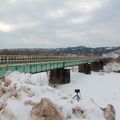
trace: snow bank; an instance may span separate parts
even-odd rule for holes
[[[9,73],[7,74],[6,77],[7,78],[11,80],[12,80],[12,82],[16,83],[20,82],[18,83],[22,83],[20,84],[27,82],[25,83],[29,83],[37,85],[44,85],[48,84],[48,77],[46,72],[39,73],[37,74],[33,74],[33,75],[29,73],[21,73],[17,71],[13,71],[15,72]]]
[[[104,70],[107,71],[111,72],[116,71],[114,72],[120,71],[120,63],[116,63],[112,62],[113,63],[108,63],[105,67],[104,65]]]
[[[49,86],[48,85],[48,81],[46,73],[42,73],[34,75],[21,73],[17,72],[14,72],[5,77],[7,80],[11,80],[13,82],[7,87],[8,91],[5,92],[0,99],[0,102],[4,102],[6,104],[5,108],[9,109],[12,113],[15,116],[16,120],[30,120],[31,118],[31,113],[33,106],[41,101],[41,99],[45,97],[51,100],[53,103],[57,105],[60,111],[62,112],[65,119],[66,120],[90,120],[105,120],[104,115],[104,113],[99,106],[94,103],[91,99],[83,97],[79,102],[75,99],[71,98],[75,95],[73,94],[75,93],[71,94],[74,89],[75,88],[77,87],[80,88],[80,86],[76,86],[81,84],[75,84],[81,82],[80,80],[74,81],[75,79],[68,85],[64,85],[60,87],[58,87],[58,89],[53,88]],[[14,96],[15,97],[8,96],[8,93],[12,93],[9,90],[9,88],[13,88],[18,92],[19,96],[18,98]],[[40,84],[38,79],[40,78],[40,75],[43,81],[44,79],[46,84]],[[69,92],[66,92],[66,90],[69,90]],[[71,73],[75,75],[77,75],[73,73],[73,72]],[[8,120],[10,120],[9,117]],[[81,75],[83,74],[78,74]],[[88,75],[83,75],[86,76]],[[31,94],[33,95],[28,95]]]

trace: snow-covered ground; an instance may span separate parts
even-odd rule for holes
[[[116,120],[120,120],[120,86],[119,88],[120,82],[120,73],[116,73],[112,72],[108,64],[106,68],[105,66],[105,71],[110,71],[108,72],[102,72],[104,71],[98,72],[92,72],[92,74],[91,75],[87,75],[83,73],[78,73],[77,70],[73,72],[71,69],[71,80],[70,84],[60,85],[55,88],[50,87],[48,84],[48,78],[47,73],[40,73],[32,75],[28,73],[27,74],[16,72],[12,72],[14,73],[7,74],[6,79],[8,79],[12,81],[12,85],[15,85],[16,89],[20,92],[20,94],[19,98],[15,99],[16,98],[10,98],[9,99],[7,95],[5,95],[0,98],[0,102],[4,102],[7,103],[7,108],[11,110],[15,117],[16,115],[16,120],[30,120],[30,114],[32,109],[32,105],[25,105],[26,101],[31,100],[35,103],[40,102],[40,101],[43,97],[47,97],[49,98],[61,108],[63,113],[64,113],[65,120],[105,120],[103,113],[99,107],[106,107],[107,104],[113,104],[116,110]],[[72,113],[72,109],[77,106],[78,106],[85,110],[85,114],[79,118],[77,117]],[[75,94],[74,90],[76,89],[80,89],[81,93],[81,99],[79,102],[75,99],[72,98]],[[5,120],[1,117],[3,117],[0,112],[0,120]],[[112,66],[116,66],[115,64]],[[20,90],[22,88],[21,92]],[[6,119],[9,120],[11,119]]]
[[[104,107],[108,104],[113,104],[115,106],[117,113],[117,115],[116,120],[120,120],[120,88],[120,73],[113,73],[115,72],[107,73],[100,72],[98,73],[94,72],[93,71],[91,75],[86,75],[82,73],[74,72],[72,72],[71,77],[71,83],[66,85],[59,86],[58,88],[60,91],[69,95],[73,95],[74,93],[74,89],[78,88],[79,89],[81,90],[81,97],[84,98],[93,98],[95,102],[98,106]]]
[[[120,55],[120,50],[118,50],[104,54],[103,55],[104,58],[112,58],[110,57],[114,58],[118,58]]]

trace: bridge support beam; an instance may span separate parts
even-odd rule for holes
[[[91,63],[88,63],[84,64],[80,64],[79,67],[79,72],[81,72],[87,74],[91,74]]]
[[[49,84],[63,84],[70,83],[70,69],[66,69],[62,68],[60,69],[55,69],[50,71],[49,82]]]

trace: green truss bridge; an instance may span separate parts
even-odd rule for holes
[[[0,56],[0,78],[4,78],[7,71],[16,71],[28,73],[37,73],[46,71],[50,71],[50,77],[51,83],[56,83],[56,79],[58,80],[57,83],[68,83],[70,78],[70,70],[64,68],[75,66],[79,66],[79,72],[83,72],[87,74],[90,74],[91,72],[91,70],[95,70],[102,69],[103,65],[103,60],[99,59],[85,59],[78,57],[74,57],[56,56],[21,56],[9,56],[3,55],[5,56]],[[69,77],[64,77],[67,76]]]

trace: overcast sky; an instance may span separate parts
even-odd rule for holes
[[[60,47],[79,46],[99,47],[102,46],[120,46],[120,0],[0,0],[0,48],[56,48]]]

